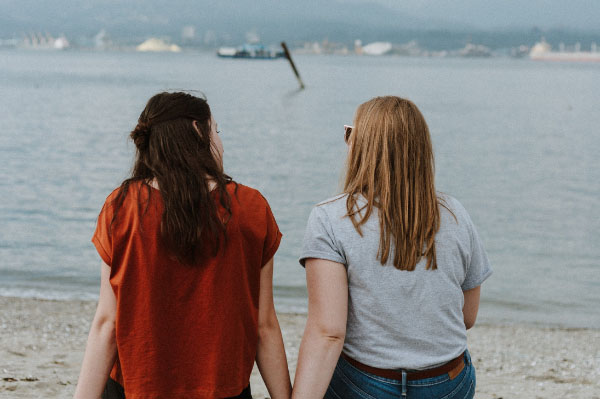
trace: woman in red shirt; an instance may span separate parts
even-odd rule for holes
[[[255,360],[272,398],[290,398],[291,386],[281,332],[274,309],[272,291],[273,257],[279,245],[281,234],[266,200],[258,191],[235,182],[223,172],[222,160],[223,150],[217,126],[206,100],[184,93],[160,93],[150,99],[131,134],[137,150],[132,175],[109,195],[100,214],[92,241],[102,259],[100,298],[89,336],[75,398],[124,397],[128,399],[189,398],[251,398],[249,379]]]

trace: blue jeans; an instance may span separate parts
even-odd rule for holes
[[[349,363],[341,356],[338,362],[335,371],[326,393],[323,399],[390,399],[394,398],[419,399],[470,399],[474,397],[476,381],[475,370],[468,351],[465,351],[465,367],[452,381],[447,373],[436,377],[417,380],[407,381],[405,387],[406,396],[402,396],[403,386],[401,380],[395,380],[377,376],[358,369]]]

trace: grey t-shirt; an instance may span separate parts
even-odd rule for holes
[[[363,236],[359,235],[349,218],[345,216],[347,195],[341,195],[321,203],[312,210],[308,222],[300,262],[303,266],[307,258],[325,259],[344,264],[347,270],[349,288],[347,329],[343,351],[349,356],[367,365],[387,369],[422,369],[434,367],[447,362],[461,354],[467,347],[467,339],[462,310],[464,301],[463,292],[481,285],[492,273],[488,259],[476,230],[467,212],[457,200],[450,196],[439,194],[456,218],[442,206],[440,228],[435,237],[437,257],[437,270],[425,270],[426,259],[422,258],[413,271],[400,271],[393,266],[393,253],[385,266],[376,259],[379,246],[379,221],[376,207],[365,224],[361,227]]]

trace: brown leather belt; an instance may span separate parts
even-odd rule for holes
[[[406,371],[406,380],[417,380],[435,377],[448,373],[451,380],[455,378],[463,369],[465,365],[463,352],[463,354],[443,365],[435,368],[415,371]],[[342,356],[351,364],[357,368],[368,373],[385,378],[397,380],[402,380],[402,370],[382,369],[373,367],[363,364],[343,353]]]

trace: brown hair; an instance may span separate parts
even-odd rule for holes
[[[392,96],[374,98],[358,107],[350,139],[344,190],[347,195],[347,213],[358,233],[362,235],[361,227],[369,218],[375,205],[378,209],[380,232],[380,242],[377,257],[383,266],[393,251],[393,264],[397,269],[413,271],[423,255],[427,260],[426,269],[437,269],[435,235],[440,225],[439,200],[434,187],[434,162],[433,151],[428,127],[420,111],[411,101]],[[366,205],[359,206],[360,194],[367,200]]]
[[[182,92],[170,93],[164,92],[154,95],[148,102],[130,136],[136,147],[136,154],[131,176],[122,183],[115,201],[115,210],[112,223],[116,220],[117,213],[125,198],[131,183],[141,181],[140,188],[147,187],[149,199],[152,192],[149,183],[155,179],[159,186],[164,205],[161,223],[162,237],[178,259],[183,262],[192,263],[201,255],[203,250],[212,246],[212,256],[216,255],[225,236],[226,225],[231,213],[231,200],[225,186],[233,180],[223,172],[222,167],[212,150],[210,136],[211,111],[206,100]],[[218,200],[225,212],[225,216],[220,216],[214,197]],[[215,197],[209,187],[210,180],[215,183]],[[198,130],[194,129],[195,120]]]

